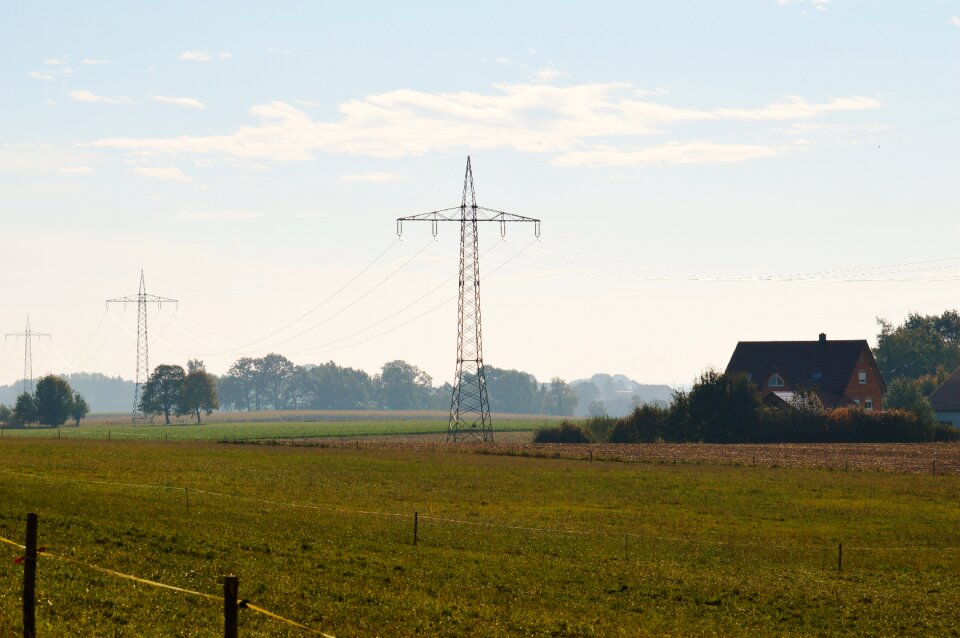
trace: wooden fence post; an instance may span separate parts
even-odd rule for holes
[[[38,521],[36,513],[28,513],[26,529],[25,555],[23,563],[24,568],[23,587],[23,632],[24,638],[35,638],[36,634],[35,617],[35,593],[37,549],[37,525]]]
[[[418,513],[416,510],[414,514],[413,544],[417,546],[418,538]]]
[[[238,578],[235,576],[224,576],[224,634],[225,638],[237,638],[238,634]]]

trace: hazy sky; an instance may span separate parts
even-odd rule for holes
[[[105,299],[134,293],[143,267],[149,292],[179,299],[180,304],[150,311],[151,365],[203,358],[212,372],[223,373],[238,356],[280,352],[298,363],[334,361],[372,371],[398,357],[419,365],[440,382],[453,379],[455,342],[457,227],[445,225],[434,243],[427,226],[408,225],[399,243],[394,218],[459,204],[465,158],[472,155],[479,204],[543,219],[540,243],[527,225],[512,226],[503,242],[495,226],[482,228],[483,317],[486,363],[572,379],[599,371],[620,372],[645,382],[687,383],[707,365],[723,367],[740,339],[869,338],[873,344],[877,315],[899,322],[908,311],[935,312],[958,305],[957,142],[960,133],[960,1],[753,0],[736,2],[420,3],[326,2],[0,3],[0,211],[2,222],[0,331],[22,331],[26,318],[54,337],[34,344],[34,373],[90,370],[131,378],[134,370],[136,307],[105,309]],[[0,383],[22,375],[22,341],[6,339],[0,352]]]

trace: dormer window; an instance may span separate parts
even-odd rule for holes
[[[860,370],[858,374],[858,383],[864,386],[867,382],[867,373],[868,372]]]
[[[783,387],[785,384],[784,380],[779,374],[775,373],[768,378],[767,385],[769,387]]]

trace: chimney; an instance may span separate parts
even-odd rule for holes
[[[826,343],[827,338],[826,333],[820,333],[819,336],[819,343],[824,344]]]

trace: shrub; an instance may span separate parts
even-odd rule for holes
[[[667,410],[651,405],[644,405],[637,408],[629,415],[618,420],[610,433],[609,441],[615,443],[629,443],[652,442],[662,439],[663,437],[668,414]]]
[[[605,415],[601,416],[596,416],[586,419],[581,426],[585,431],[592,442],[603,442],[611,440],[611,434],[618,422],[615,418]]]
[[[578,425],[564,420],[559,426],[540,428],[535,432],[533,441],[536,443],[589,443],[590,439],[586,432]]]

